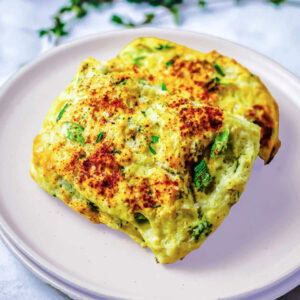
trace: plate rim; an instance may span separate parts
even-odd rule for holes
[[[31,272],[43,282],[60,291],[66,294],[67,296],[72,297],[80,297],[85,296],[87,295],[76,293],[77,292],[72,290],[72,287],[66,286],[66,284],[62,282],[60,282],[38,266],[35,262],[31,261],[9,238],[5,234],[0,227],[0,239],[3,243],[9,250],[17,259],[17,260],[21,262],[25,268]]]
[[[200,38],[210,40],[219,41],[226,45],[233,46],[238,50],[243,50],[254,56],[256,61],[263,60],[263,64],[277,73],[288,78],[289,84],[293,85],[295,89],[300,91],[300,79],[295,75],[283,67],[278,63],[254,50],[231,41],[216,36],[185,30],[157,28],[152,27],[146,28],[130,29],[111,31],[90,35],[85,37],[72,40],[56,47],[48,50],[41,54],[34,60],[20,69],[15,73],[4,83],[0,89],[0,103],[4,99],[3,95],[25,74],[43,62],[47,61],[51,57],[55,56],[69,48],[94,41],[95,40],[109,37],[114,38],[125,35],[135,35],[146,36],[160,34],[165,34],[165,35],[177,33],[179,35],[187,34],[192,38]],[[66,283],[89,294],[104,297],[124,297],[114,290],[110,290],[101,286],[102,293],[94,289],[94,285],[84,282],[69,274],[50,264],[34,250],[27,246],[10,227],[0,212],[0,234],[2,230],[17,246],[19,250],[30,259],[53,276]],[[300,263],[299,263],[285,272],[258,286],[254,289],[250,288],[241,293],[231,295],[230,298],[234,298],[241,297],[245,298],[252,297],[259,293],[269,290],[283,281],[293,276],[296,272],[300,271]],[[296,105],[300,107],[300,101],[293,101]]]
[[[61,291],[67,295],[71,297],[80,297],[89,297],[87,299],[93,299],[82,291],[71,286],[59,280],[40,267],[34,262],[29,259],[9,238],[0,228],[0,240],[2,240],[4,244],[25,267],[28,270],[45,283]],[[248,299],[252,298],[256,300],[261,299],[266,299],[266,296],[271,299],[271,297],[279,297],[290,291],[291,284],[288,282],[283,282],[283,285],[280,281],[280,283],[276,285],[276,289],[263,291],[261,295],[253,295]],[[105,297],[105,299],[114,300],[118,299],[113,296],[107,295],[100,295],[100,297]],[[300,282],[300,271],[295,274],[296,279],[292,278],[295,283],[295,281]],[[236,300],[239,296],[231,298]],[[269,293],[269,295],[265,295],[264,292]],[[287,278],[282,281],[286,281],[289,279]]]

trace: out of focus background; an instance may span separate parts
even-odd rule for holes
[[[58,45],[87,35],[110,31],[143,26],[151,26],[193,31],[218,36],[240,44],[255,50],[279,63],[300,78],[300,0],[210,0],[206,1],[158,0],[130,0],[126,1],[104,0],[0,0],[0,87],[13,74],[24,65],[30,62],[47,50]],[[33,275],[14,257],[0,239],[0,299],[64,299],[68,297],[39,280]],[[300,299],[300,286],[281,298],[287,300]]]

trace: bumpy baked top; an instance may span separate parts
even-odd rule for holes
[[[265,149],[260,138],[261,127],[246,120],[243,105],[251,110],[258,101],[250,88],[259,86],[263,93],[268,94],[257,78],[237,64],[215,52],[206,55],[190,50],[191,54],[182,54],[184,48],[170,42],[147,38],[135,41],[122,51],[119,57],[107,62],[100,62],[90,57],[82,62],[72,82],[54,101],[46,116],[41,130],[34,140],[31,174],[38,184],[52,195],[61,199],[72,208],[96,223],[102,222],[113,228],[125,232],[144,247],[150,247],[159,263],[170,263],[182,258],[202,243],[221,223],[244,189],[261,144],[261,155],[273,142],[274,129]],[[249,93],[242,83],[242,79],[246,82]]]

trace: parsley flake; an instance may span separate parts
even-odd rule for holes
[[[167,89],[165,83],[163,81],[162,85],[161,89],[162,87],[162,91],[167,91]]]
[[[166,62],[166,66],[168,67],[172,66],[175,62],[174,60],[171,60]]]
[[[157,50],[166,50],[171,49],[176,47],[172,46],[171,47],[168,43],[166,44],[160,44],[156,47],[154,48]]]
[[[157,136],[152,136],[152,143],[157,143],[159,141],[159,137]]]
[[[214,66],[218,74],[220,74],[223,78],[225,75],[225,74],[222,69],[218,64],[215,64]]]
[[[60,111],[56,119],[56,122],[58,122],[62,117],[65,111],[68,106],[68,103],[66,103]]]
[[[156,153],[156,152],[151,146],[150,144],[149,146],[148,146],[151,152],[151,153],[155,155]]]
[[[212,224],[207,221],[202,221],[201,223],[190,230],[190,232],[195,240],[196,241],[198,241],[201,236],[202,232],[203,234],[204,232],[207,237],[211,232],[211,230]]]
[[[142,213],[136,212],[134,213],[134,217],[135,221],[139,224],[142,224],[149,223],[149,221]]]
[[[98,143],[102,140],[104,133],[104,131],[103,131],[99,133],[96,140],[96,143]]]
[[[138,66],[140,66],[140,60],[142,60],[146,58],[146,56],[140,56],[135,58],[134,59],[134,64]]]
[[[194,169],[194,183],[196,187],[198,190],[202,190],[203,188],[208,186],[212,180],[212,178],[210,174],[204,159],[202,159],[202,160]]]
[[[74,123],[70,122],[66,122],[67,130],[67,138],[70,140],[78,142],[82,144],[86,143],[85,142],[85,140],[82,134],[84,130],[84,129],[81,125]]]
[[[87,201],[87,205],[88,205],[90,210],[93,212],[99,212],[99,207],[94,203],[89,200]]]
[[[152,136],[152,139],[150,145],[148,146],[151,152],[151,153],[155,155],[156,153],[156,151],[152,148],[151,144],[157,143],[159,141],[159,137],[157,136]]]
[[[215,139],[214,143],[211,149],[211,153],[210,156],[211,158],[215,158],[216,155],[224,153],[226,151],[228,142],[229,134],[229,129],[228,131],[227,129],[222,132],[219,133]]]
[[[79,159],[85,158],[87,155],[85,152],[79,156]]]

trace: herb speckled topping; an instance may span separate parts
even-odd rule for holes
[[[183,47],[170,42],[152,38],[135,40],[122,51],[118,57],[107,62],[100,62],[90,57],[82,62],[72,82],[53,102],[46,116],[41,130],[34,140],[31,174],[41,187],[62,200],[69,206],[95,223],[102,222],[115,229],[123,231],[144,247],[150,247],[159,263],[170,263],[182,258],[191,251],[199,247],[210,234],[215,231],[243,191],[249,176],[251,168],[259,150],[260,127],[242,117],[241,108],[236,108],[237,117],[227,106],[233,105],[230,99],[226,105],[222,99],[222,93],[233,93],[240,88],[232,72],[240,67],[235,63],[231,67],[216,53],[206,55],[188,49],[185,55]],[[236,100],[242,95],[237,91]],[[244,96],[243,101],[249,101]]]

